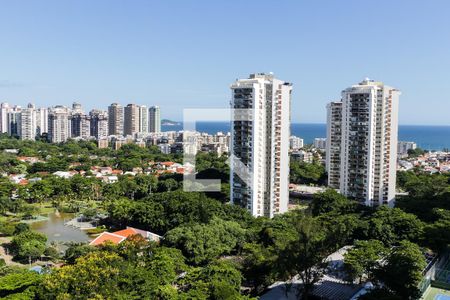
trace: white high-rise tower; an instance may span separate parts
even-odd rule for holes
[[[150,132],[149,131],[149,109],[144,105],[140,105],[139,108],[139,119],[140,125],[139,132],[144,133]]]
[[[69,119],[70,115],[70,111],[67,107],[61,106],[55,106],[50,108],[48,114],[48,137],[50,142],[57,143],[64,142],[70,137],[71,129],[71,123]]]
[[[37,133],[37,121],[36,110],[34,105],[30,103],[31,104],[28,104],[27,108],[22,109],[21,113],[20,130],[20,138],[23,140],[35,140]]]
[[[360,201],[369,206],[376,206],[384,204],[393,205],[395,198],[398,128],[398,121],[399,91],[380,82],[365,79],[364,81],[343,91],[341,104],[335,102],[328,105],[328,123],[327,166],[329,177],[329,185],[340,189],[341,193],[349,197]]]
[[[230,169],[231,202],[247,209],[255,216],[263,216],[272,217],[276,214],[288,211],[289,157],[290,117],[290,108],[292,84],[277,79],[271,74],[251,74],[249,79],[240,79],[231,85],[232,95],[231,108],[236,110],[232,112],[232,134],[230,152],[239,162],[231,160]],[[241,174],[239,164],[247,166],[249,173]],[[238,111],[245,108],[246,112]],[[248,116],[242,119],[243,114]]]

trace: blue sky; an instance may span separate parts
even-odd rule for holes
[[[68,105],[77,100],[87,108],[105,108],[112,102],[160,105],[163,117],[180,120],[183,108],[227,107],[230,95],[229,86],[236,78],[242,78],[253,72],[274,72],[277,77],[293,83],[292,118],[293,122],[325,122],[325,103],[339,98],[341,90],[367,77],[380,80],[401,90],[400,124],[433,124],[450,125],[450,0],[362,1],[345,0],[285,1],[242,1],[232,0],[214,1],[188,0],[170,1],[130,0],[16,1],[10,0],[1,2],[0,15],[0,100],[23,105],[31,101],[40,106],[60,104]]]

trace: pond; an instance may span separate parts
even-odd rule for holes
[[[48,244],[54,241],[59,243],[72,242],[88,242],[92,240],[87,233],[79,229],[69,226],[65,226],[64,224],[75,217],[75,214],[69,213],[51,213],[48,215],[48,219],[41,221],[34,222],[30,225],[31,229],[35,230],[44,234],[48,237]]]

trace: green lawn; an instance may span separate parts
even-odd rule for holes
[[[39,209],[39,214],[46,215],[54,212],[55,210],[55,209],[51,204],[45,203],[41,204],[37,203],[36,204],[32,204]]]

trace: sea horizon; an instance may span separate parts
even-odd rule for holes
[[[398,140],[415,142],[421,148],[425,150],[437,150],[450,149],[450,125],[421,125],[403,124],[399,125]],[[304,139],[305,144],[312,144],[315,138],[326,138],[326,123],[291,123],[291,135],[297,136]],[[210,134],[214,134],[218,132],[226,133],[230,131],[230,126],[229,122],[217,122],[204,121],[196,123],[196,131],[203,132]],[[179,131],[183,130],[183,124],[177,121],[177,125],[162,125],[162,131]]]

